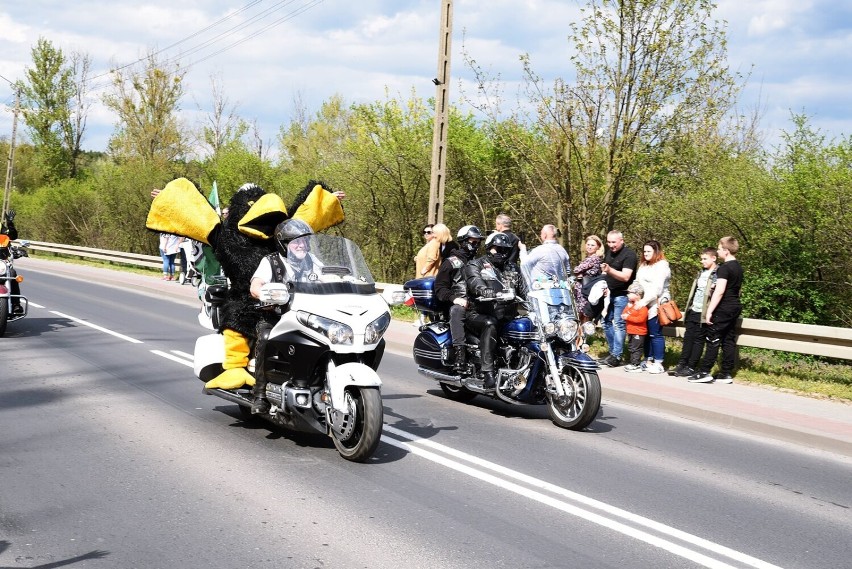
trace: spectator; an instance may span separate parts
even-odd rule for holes
[[[422,278],[435,276],[440,265],[440,256],[441,244],[436,238],[434,224],[427,224],[423,230],[423,236],[425,243],[418,252],[415,257],[416,271],[415,278]],[[449,235],[448,229],[446,234]]]
[[[628,287],[627,297],[628,303],[620,317],[626,322],[626,331],[629,338],[628,347],[631,362],[623,368],[627,372],[640,372],[644,370],[641,365],[644,353],[644,347],[648,330],[648,309],[640,303],[644,293],[641,283],[635,282]]]
[[[524,274],[528,274],[530,282],[537,280],[551,280],[560,276],[570,274],[570,261],[568,253],[558,242],[556,238],[557,229],[554,225],[548,224],[543,226],[540,233],[541,245],[534,248],[523,260],[522,267]]]
[[[521,242],[518,236],[512,232],[512,221],[511,217],[502,213],[497,215],[495,221],[495,231],[504,233],[508,238],[512,248],[508,258],[506,262],[513,265],[519,265],[520,247]]]
[[[635,252],[624,244],[623,232],[612,230],[607,235],[607,250],[601,267],[609,292],[609,307],[603,322],[603,327],[609,350],[609,354],[600,360],[600,364],[612,367],[621,366],[626,332],[625,321],[620,317],[627,303],[626,290],[633,281],[637,263],[637,258]]]
[[[574,285],[574,293],[578,311],[584,321],[596,315],[589,302],[587,291],[593,286],[595,280],[602,277],[601,265],[604,254],[604,248],[601,239],[596,235],[591,235],[586,238],[585,245],[586,257],[574,268],[573,272],[577,279]],[[603,301],[596,306],[603,306]],[[599,311],[597,317],[601,316]]]
[[[433,225],[433,232],[434,240],[440,244],[439,251],[438,269],[442,261],[451,255],[453,251],[459,246],[457,242],[452,239],[452,235],[449,228],[443,223]]]
[[[163,261],[163,275],[162,280],[170,281],[174,280],[175,266],[175,259],[179,249],[179,245],[182,238],[174,234],[160,233],[159,242],[159,247]]]
[[[665,340],[662,333],[662,328],[658,319],[658,304],[669,299],[670,295],[669,289],[671,277],[671,272],[669,264],[664,255],[661,244],[655,240],[648,240],[643,247],[643,259],[640,263],[636,273],[635,279],[642,287],[645,293],[639,303],[648,308],[648,333],[646,345],[647,354],[652,361],[647,366],[647,371],[652,374],[664,373]]]
[[[735,256],[739,248],[737,239],[731,236],[720,238],[717,249],[718,256],[723,262],[718,268],[716,274],[716,285],[706,311],[707,335],[706,350],[696,373],[688,378],[689,382],[705,383],[716,382],[729,384],[733,382],[733,375],[737,360],[737,353],[735,331],[737,321],[742,311],[740,299],[740,291],[743,280],[743,270]],[[713,376],[710,372],[721,348],[722,354],[720,372]]]
[[[685,331],[682,344],[682,352],[676,368],[668,373],[678,377],[689,377],[695,373],[695,368],[703,352],[707,330],[706,321],[706,313],[709,302],[716,284],[717,254],[715,249],[708,247],[701,252],[700,259],[702,268],[693,282],[684,311],[684,317]]]

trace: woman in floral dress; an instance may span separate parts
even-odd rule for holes
[[[585,309],[588,304],[588,300],[582,293],[583,284],[586,277],[595,277],[602,274],[601,268],[601,264],[604,253],[603,241],[596,235],[591,235],[586,238],[585,245],[585,249],[587,256],[574,268],[573,272],[576,277],[574,288],[574,292],[578,311],[581,315],[585,315]]]

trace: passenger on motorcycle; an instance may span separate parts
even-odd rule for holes
[[[516,312],[513,300],[515,296],[524,296],[526,292],[523,282],[517,268],[514,264],[507,262],[512,250],[512,243],[507,235],[497,232],[488,236],[485,242],[486,254],[468,263],[465,267],[465,275],[469,296],[474,299],[473,306],[466,320],[468,327],[480,336],[481,368],[484,389],[493,389],[496,384],[494,361],[496,342],[497,326],[513,318]]]
[[[10,209],[5,213],[3,221],[0,225],[0,233],[8,236],[11,242],[18,239],[18,232],[14,223],[16,212]],[[23,308],[20,302],[20,286],[17,280],[13,279],[8,281],[10,285],[12,313],[17,314],[23,313]],[[12,254],[11,246],[0,248],[0,258],[9,258]],[[12,267],[8,276],[13,277],[17,276],[16,270]]]
[[[264,285],[271,283],[303,282],[316,279],[322,264],[309,250],[309,236],[314,233],[309,224],[297,219],[290,219],[279,224],[275,232],[277,252],[263,258],[251,279],[250,291],[253,298],[263,301],[265,297]],[[255,384],[253,389],[254,399],[251,411],[254,415],[270,412],[270,404],[264,396],[267,382],[262,367],[265,363],[256,360]],[[282,312],[287,310],[287,305],[278,305],[268,310],[266,315],[258,323],[257,338],[254,352],[262,354],[270,331]]]
[[[443,261],[440,266],[433,285],[433,292],[443,310],[448,312],[453,349],[452,359],[454,368],[459,371],[465,367],[465,340],[464,323],[469,305],[464,270],[464,266],[475,256],[483,237],[478,227],[471,225],[466,225],[457,232],[457,241],[460,245]]]

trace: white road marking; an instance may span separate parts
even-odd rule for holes
[[[149,350],[154,354],[189,367],[193,367],[192,356],[187,355],[180,352],[173,351],[173,352],[182,355],[175,355],[165,352],[158,350]],[[184,356],[187,356],[191,359],[187,360]]]
[[[57,311],[51,311],[51,313],[97,330],[132,343],[140,344],[144,342],[141,341],[108,329]]]
[[[760,569],[780,569],[779,567],[748,555],[627,511],[490,462],[435,442],[418,437],[385,424],[384,431],[406,439],[414,444],[408,444],[382,435],[382,441],[457,471],[523,496],[665,550],[709,568],[730,569],[736,567],[670,541],[539,492],[508,481],[504,477],[509,477],[529,485],[575,501],[683,541]],[[427,450],[420,447],[427,447],[500,474],[498,477]]]
[[[737,551],[638,515],[485,460],[384,424],[384,431],[408,440],[412,445],[383,435],[381,441],[436,463],[572,515],[652,545],[711,569],[736,569],[736,567],[652,534],[517,484],[422,448],[429,447],[437,451],[540,489],[561,496],[672,537],[759,569],[782,569],[777,566]],[[50,311],[54,314],[132,343],[141,344],[141,341],[57,311]],[[192,355],[175,349],[169,353],[158,350],[149,350],[154,354],[189,367],[193,366]],[[40,308],[45,307],[35,304],[31,305]]]

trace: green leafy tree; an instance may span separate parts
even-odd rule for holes
[[[74,53],[68,59],[61,49],[54,47],[51,42],[40,37],[32,52],[33,67],[26,70],[26,80],[20,83],[24,112],[24,119],[33,143],[37,150],[37,157],[43,170],[43,180],[54,181],[67,177],[76,178],[89,107],[87,97],[90,63],[89,56]]]
[[[670,143],[687,133],[715,133],[739,92],[737,82],[725,65],[726,43],[722,25],[712,18],[714,5],[708,0],[589,0],[582,11],[582,20],[571,25],[570,39],[575,50],[569,61],[576,77],[556,79],[550,87],[535,71],[529,56],[521,56],[526,76],[527,96],[535,106],[533,113],[520,105],[510,118],[520,125],[535,125],[528,133],[518,129],[494,129],[500,145],[521,163],[517,171],[525,177],[525,191],[538,202],[537,209],[547,213],[536,222],[555,222],[574,246],[576,255],[586,234],[606,231],[622,222],[625,206],[655,190],[649,183],[659,170],[659,157]],[[500,94],[494,90],[493,81],[474,61],[468,60],[478,77],[480,107],[498,124]]]
[[[103,103],[118,115],[118,125],[109,142],[109,152],[120,159],[137,158],[150,162],[166,162],[176,161],[185,156],[187,151],[184,131],[178,119],[181,99],[184,93],[183,81],[186,71],[177,63],[159,62],[155,53],[150,53],[139,66],[119,67],[112,71],[113,91],[103,96]]]

